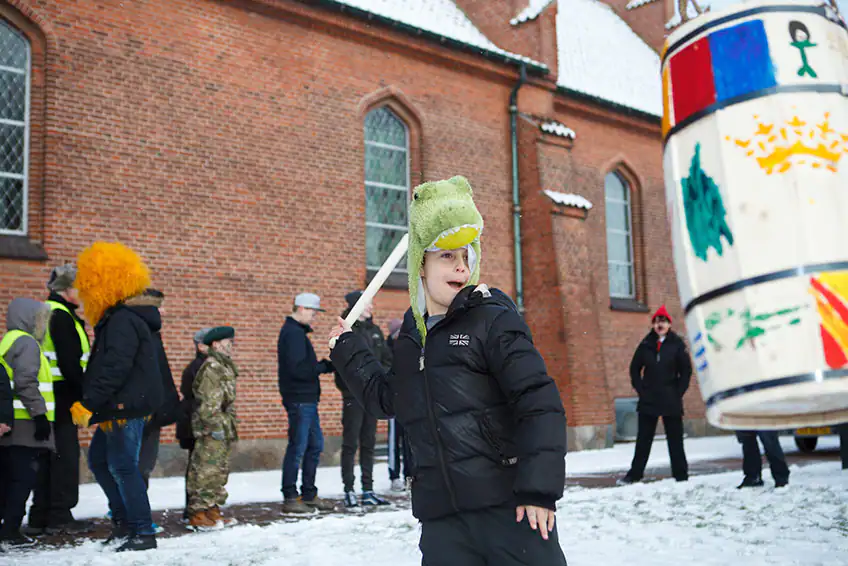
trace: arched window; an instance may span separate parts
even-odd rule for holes
[[[408,206],[410,190],[409,168],[410,158],[408,128],[392,110],[384,106],[370,111],[365,117],[365,183],[366,205],[366,265],[369,272],[379,269],[408,229]],[[406,273],[406,263],[402,260],[395,272]]]
[[[28,40],[0,18],[0,234],[27,234],[27,209],[29,125],[30,47]]]
[[[625,179],[617,173],[611,172],[605,176],[605,192],[607,253],[610,297],[615,298],[636,299],[633,253],[633,232],[631,198],[631,188]]]

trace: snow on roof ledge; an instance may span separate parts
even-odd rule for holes
[[[535,19],[551,4],[552,4],[554,0],[529,0],[528,5],[512,19],[510,21],[511,25],[516,26],[528,21]]]
[[[658,0],[630,0],[627,4],[625,9],[630,10],[636,9],[643,6],[654,2]]]
[[[557,23],[558,74],[557,85],[567,90],[586,95],[657,117],[662,116],[662,96],[660,62],[659,55],[640,37],[606,4],[598,0],[558,0]]]
[[[593,207],[592,203],[580,195],[568,193],[569,194],[548,190],[544,190],[543,193],[556,203],[562,205],[589,210]]]
[[[335,5],[348,7],[369,14],[373,14],[385,20],[411,27],[450,40],[515,61],[546,70],[547,66],[528,57],[501,49],[485,36],[455,3],[453,0],[329,0]]]
[[[574,131],[563,124],[555,121],[548,121],[540,124],[540,129],[546,133],[574,140],[576,138],[576,134]]]

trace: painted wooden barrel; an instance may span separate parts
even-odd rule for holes
[[[848,422],[848,33],[843,19],[827,4],[810,0],[779,1],[748,1],[689,21],[669,35],[662,56],[664,109],[663,128],[666,199],[674,259],[690,345],[709,423],[724,429],[781,429]]]

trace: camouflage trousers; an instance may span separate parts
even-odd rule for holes
[[[188,511],[189,515],[222,505],[226,502],[228,494],[225,488],[228,480],[229,470],[229,460],[231,445],[230,441],[218,441],[206,435],[197,439],[188,466],[188,471],[186,479],[186,490],[188,497]]]

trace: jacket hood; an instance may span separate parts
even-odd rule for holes
[[[131,305],[127,304],[124,306],[143,319],[153,333],[156,333],[160,331],[162,327],[161,313],[157,307],[149,305]]]
[[[8,330],[19,330],[31,334],[39,343],[44,338],[51,311],[48,305],[39,301],[27,298],[17,298],[10,303],[7,310],[6,323]]]

